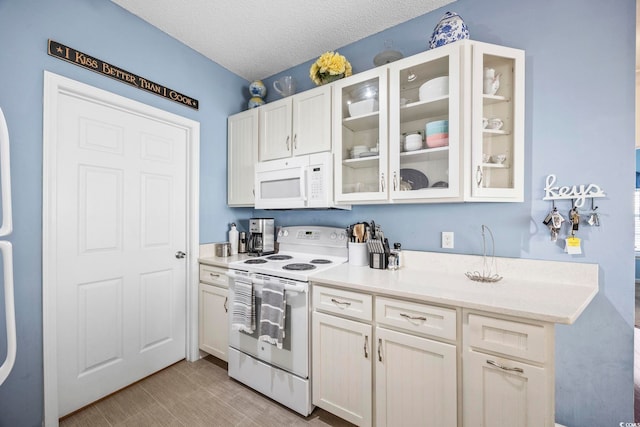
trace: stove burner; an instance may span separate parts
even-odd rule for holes
[[[309,262],[312,264],[328,264],[332,263],[332,261],[327,259],[314,259]]]
[[[267,259],[270,260],[279,261],[292,259],[293,257],[289,255],[271,255],[273,256],[268,256]]]
[[[291,263],[293,264],[288,264],[282,267],[284,270],[288,270],[303,271],[315,269],[316,267],[315,265],[304,263]]]
[[[267,260],[263,259],[249,259],[243,262],[246,264],[262,264],[267,263]]]

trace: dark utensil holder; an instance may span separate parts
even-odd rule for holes
[[[388,265],[388,253],[369,253],[369,264],[370,268],[379,269],[387,269]]]

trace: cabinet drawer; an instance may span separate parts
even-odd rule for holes
[[[472,348],[483,349],[507,355],[538,362],[546,362],[547,346],[547,328],[543,325],[524,323],[494,318],[469,313],[468,318],[469,330],[468,343]]]
[[[372,296],[367,294],[338,289],[329,288],[313,285],[313,305],[316,310],[332,313],[367,321],[372,321]]]
[[[412,333],[424,334],[451,340],[456,340],[456,310],[438,307],[425,304],[404,301],[382,297],[376,297],[375,308],[375,317],[378,324],[402,329]]]
[[[199,279],[201,282],[213,284],[227,288],[228,288],[228,278],[226,275],[227,269],[222,268],[204,264],[200,264],[199,275]]]

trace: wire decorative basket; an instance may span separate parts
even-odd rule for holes
[[[493,235],[489,227],[482,225],[483,253],[483,263],[482,274],[478,271],[464,273],[468,278],[474,281],[491,283],[500,281],[503,277],[498,274],[495,259],[495,244]],[[492,245],[490,258],[487,258],[485,229],[488,232],[491,238],[491,245]]]

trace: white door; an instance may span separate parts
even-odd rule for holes
[[[55,214],[57,303],[58,415],[62,416],[132,383],[185,357],[186,303],[186,261],[175,256],[177,251],[186,251],[186,215],[187,131],[183,128],[119,108],[66,93],[59,96],[56,136],[55,188],[53,216]]]

